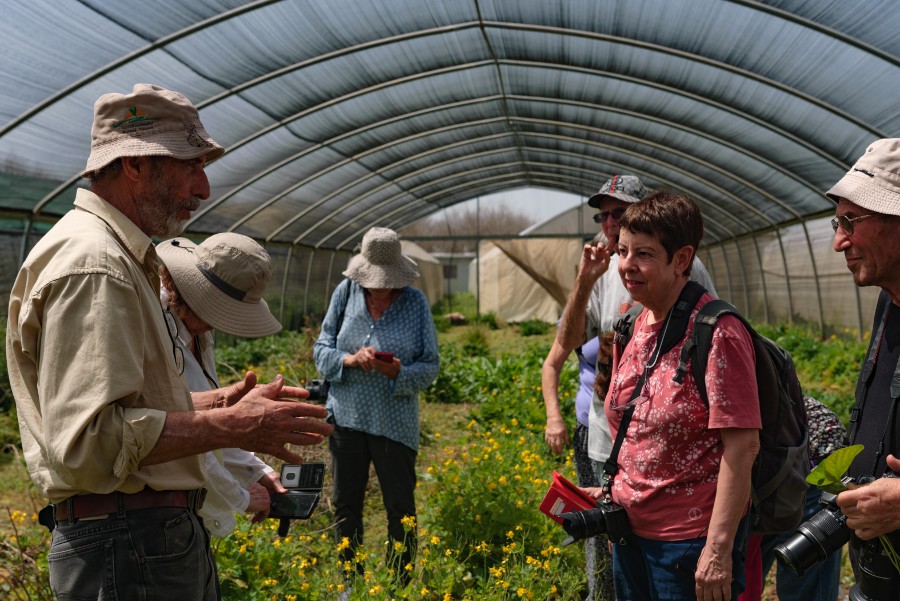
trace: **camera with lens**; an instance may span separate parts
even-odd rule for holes
[[[627,514],[623,507],[607,499],[603,499],[597,503],[597,508],[559,514],[564,529],[568,535],[561,545],[566,546],[579,540],[606,533],[610,540],[617,543],[624,544],[631,535],[631,529]]]
[[[823,561],[834,551],[840,548],[849,541],[853,531],[846,525],[846,517],[835,502],[836,495],[823,491],[820,498],[822,509],[800,525],[792,537],[775,547],[774,554],[780,563],[799,576],[803,576],[808,569]]]
[[[846,524],[847,518],[836,504],[836,496],[823,491],[820,500],[823,508],[799,526],[793,536],[775,547],[774,554],[778,561],[799,576],[822,561],[849,541],[858,552],[859,571],[857,584],[850,589],[849,600],[854,601],[876,601],[896,599],[900,585],[900,576],[878,539],[863,541],[852,536],[853,532]],[[858,479],[844,478],[845,483],[854,482],[861,485],[874,481],[874,477],[863,477]],[[898,477],[892,472],[887,472],[882,477]]]
[[[327,400],[330,387],[330,383],[326,380],[313,379],[307,384],[306,389],[309,393],[309,394],[306,400],[311,401],[323,401]]]

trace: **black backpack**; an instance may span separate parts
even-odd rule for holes
[[[734,315],[742,322],[750,335],[756,356],[756,373],[761,413],[760,450],[753,465],[751,490],[751,533],[763,535],[780,533],[794,530],[802,522],[810,463],[808,456],[808,429],[806,409],[801,387],[790,355],[773,341],[758,334],[735,307],[717,298],[701,307],[694,323],[694,328],[681,350],[675,381],[681,382],[690,364],[693,376],[701,397],[708,408],[705,374],[715,326],[723,315]],[[661,342],[662,353],[670,350],[683,338],[692,311],[684,308],[695,307],[705,289],[691,280],[685,287],[673,312],[665,340]],[[615,343],[621,352],[630,340],[635,321],[644,307],[636,304],[617,321]]]

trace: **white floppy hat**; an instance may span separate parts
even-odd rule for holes
[[[179,293],[193,312],[201,319],[216,330],[237,336],[254,338],[275,334],[283,328],[271,313],[262,295],[272,275],[271,259],[265,249],[249,237],[234,233],[223,233],[211,236],[198,245],[186,238],[176,238],[159,243],[156,248],[160,258],[170,273]]]
[[[387,228],[373,227],[363,237],[360,254],[351,258],[343,274],[364,288],[382,289],[406,287],[419,277],[415,262],[402,254],[400,241],[397,232]]]
[[[97,171],[118,158],[134,156],[165,156],[188,161],[203,156],[210,161],[223,155],[225,150],[209,136],[200,121],[198,111],[188,99],[181,94],[150,84],[135,84],[131,94],[112,93],[103,95],[95,102],[92,135],[91,152],[81,177],[90,178]]]
[[[842,197],[859,206],[877,213],[891,215],[900,215],[900,138],[879,139],[869,145],[863,156],[858,159],[854,166],[825,194],[837,203]]]

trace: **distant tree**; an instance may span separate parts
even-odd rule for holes
[[[493,235],[516,235],[535,223],[534,220],[525,214],[515,211],[504,203],[480,207],[480,216],[473,206],[460,211],[448,211],[422,219],[401,230],[401,235],[405,238],[421,236],[426,237],[444,236],[448,237],[473,236],[489,237]],[[476,239],[448,239],[446,240],[425,240],[416,242],[429,252],[446,252],[450,253],[475,252]]]

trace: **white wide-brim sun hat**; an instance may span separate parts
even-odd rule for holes
[[[275,334],[283,328],[271,312],[262,296],[272,275],[271,259],[265,249],[249,237],[234,233],[224,233],[211,236],[198,245],[185,237],[167,240],[157,245],[157,253],[171,275],[180,295],[195,314],[215,330],[241,337],[255,338]]]
[[[387,228],[373,227],[363,237],[360,253],[351,258],[343,275],[354,281],[363,288],[378,289],[393,289],[402,288],[414,282],[419,276],[416,263],[401,253],[401,245],[398,234],[392,230]]]

